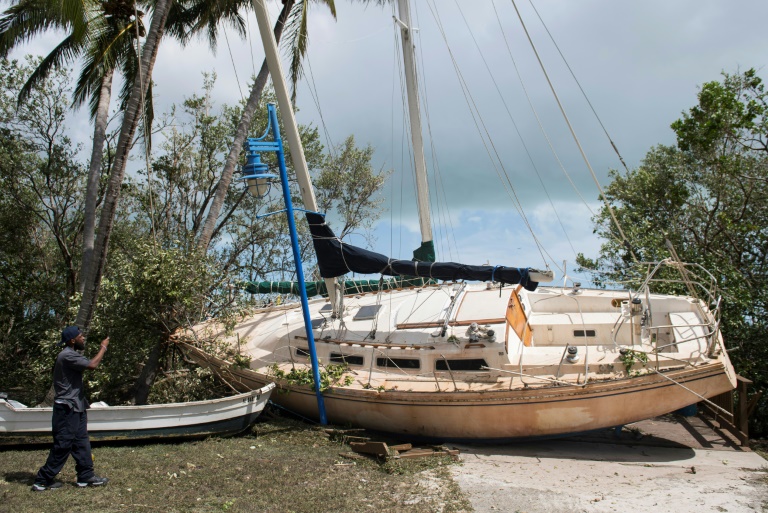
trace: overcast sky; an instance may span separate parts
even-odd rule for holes
[[[549,265],[574,267],[574,251],[596,256],[600,242],[592,234],[589,210],[562,172],[540,129],[516,73],[516,66],[537,114],[561,162],[592,209],[598,208],[596,187],[570,135],[509,0],[413,0],[414,23],[419,29],[417,39],[427,159],[429,169],[438,259],[541,268],[545,263],[511,197],[517,195],[534,232],[547,252]],[[734,72],[754,67],[764,79],[768,53],[768,3],[764,0],[731,1],[697,0],[625,1],[607,0],[533,0],[537,10],[630,168],[637,166],[652,145],[675,143],[669,125],[694,104],[701,83],[719,79],[721,71]],[[352,133],[359,145],[373,145],[375,167],[394,171],[385,193],[387,210],[374,231],[375,249],[405,259],[420,241],[413,206],[412,184],[410,159],[403,133],[400,61],[390,7],[365,7],[339,0],[335,22],[325,7],[311,3],[309,50],[298,98],[298,122],[320,127],[325,144],[339,144]],[[247,93],[247,81],[264,59],[252,13],[248,16],[252,37],[243,42],[230,29],[214,55],[203,41],[182,48],[170,40],[162,44],[154,74],[157,113],[201,89],[203,72],[216,71],[218,78],[214,95],[218,104],[234,103]],[[595,172],[605,186],[608,168],[618,168],[619,161],[528,0],[518,0],[517,6]],[[32,41],[23,51],[42,54],[57,36]],[[82,120],[73,128],[86,139],[91,129]],[[273,21],[278,13],[278,2],[270,3]],[[457,65],[468,92],[466,96],[453,62]],[[450,244],[445,243],[446,225],[451,226]],[[503,185],[508,178],[513,188]]]

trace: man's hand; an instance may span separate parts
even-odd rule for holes
[[[100,349],[94,357],[94,358],[90,360],[90,364],[86,368],[90,370],[94,369],[98,366],[105,354],[109,343],[109,337],[106,337],[101,343]]]

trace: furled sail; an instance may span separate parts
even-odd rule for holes
[[[321,215],[307,212],[307,218],[312,236],[321,276],[325,278],[339,277],[349,272],[365,274],[380,274],[390,276],[409,276],[451,281],[464,280],[501,282],[507,284],[520,284],[528,290],[534,291],[539,283],[530,279],[529,268],[523,268],[499,266],[476,266],[450,262],[423,262],[391,259],[384,255],[344,243],[336,237]]]

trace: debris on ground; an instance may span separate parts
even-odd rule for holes
[[[460,451],[456,449],[452,449],[442,446],[432,446],[424,448],[414,447],[410,443],[391,445],[384,442],[367,440],[365,441],[350,441],[349,444],[353,452],[340,453],[340,456],[352,459],[360,459],[365,455],[388,460],[395,459],[420,458],[439,456],[450,456],[453,460],[458,460]]]

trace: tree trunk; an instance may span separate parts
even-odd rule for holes
[[[77,325],[86,331],[90,323],[97,300],[101,280],[106,263],[108,247],[118,201],[130,150],[143,106],[142,99],[146,94],[151,80],[152,72],[170,8],[173,0],[157,0],[150,27],[141,56],[141,76],[145,79],[134,82],[125,111],[116,149],[115,156],[99,221],[98,230],[94,246],[93,257],[89,268],[81,270],[85,275],[83,297],[77,317]]]
[[[90,268],[93,257],[95,234],[96,210],[99,197],[99,185],[104,145],[105,141],[111,95],[111,91],[114,69],[110,69],[105,71],[101,84],[98,105],[94,125],[93,145],[88,177],[84,209],[83,250],[81,273],[78,287],[78,291],[82,293],[85,286],[85,270]]]
[[[206,253],[215,229],[233,174],[241,153],[243,144],[247,136],[253,116],[260,101],[261,95],[269,77],[269,71],[265,59],[253,85],[235,134],[231,149],[225,162],[221,177],[217,185],[213,200],[207,217],[202,229],[198,242],[198,248],[202,253]],[[286,0],[275,24],[274,31],[275,39],[279,42],[287,18],[295,2],[294,0]]]
[[[144,366],[140,375],[135,383],[132,404],[137,405],[143,405],[147,404],[149,393],[157,375],[157,371],[163,347],[163,340],[157,342],[151,351],[149,356]]]

